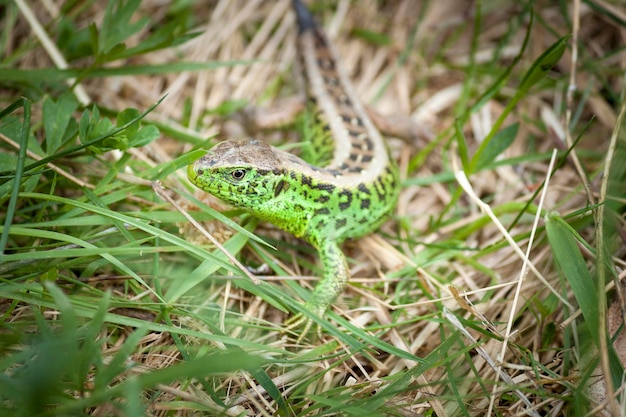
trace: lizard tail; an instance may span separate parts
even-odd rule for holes
[[[301,0],[293,0],[292,3],[297,19],[300,34],[309,30],[316,30],[317,26],[310,12]]]

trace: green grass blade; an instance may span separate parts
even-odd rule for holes
[[[9,108],[15,109],[19,108],[17,102],[21,103],[24,112],[23,117],[23,121],[20,138],[20,146],[11,195],[7,209],[2,233],[0,236],[0,266],[4,260],[5,250],[9,236],[9,229],[14,217],[18,199],[25,164],[27,147],[30,130],[31,106],[30,101],[25,98],[21,98]]]
[[[468,173],[474,173],[479,167],[478,163],[482,157],[481,156],[490,145],[490,143],[494,137],[499,131],[500,127],[506,118],[521,99],[526,96],[532,86],[545,77],[548,73],[558,62],[561,58],[567,46],[567,42],[570,36],[566,35],[558,40],[553,44],[536,59],[524,76],[520,86],[518,87],[514,96],[507,104],[505,108],[494,124],[491,131],[483,141],[476,152],[470,163],[470,170]]]
[[[56,83],[78,77],[85,78],[93,78],[146,75],[159,75],[189,71],[196,72],[240,65],[249,65],[258,62],[258,60],[234,60],[228,61],[188,62],[175,62],[163,64],[143,65],[129,65],[121,67],[105,68],[80,68],[58,69],[54,68],[22,69],[6,68],[0,69],[0,75],[3,81],[8,82],[31,83],[37,84],[44,83]]]
[[[578,241],[572,233],[572,229],[566,226],[562,218],[557,213],[549,213],[545,218],[547,236],[555,259],[562,271],[569,285],[580,308],[586,324],[587,329],[598,344],[598,331],[597,327],[598,319],[597,292],[598,290],[586,264],[578,245]]]

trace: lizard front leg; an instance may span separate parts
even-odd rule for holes
[[[319,254],[320,260],[323,266],[323,277],[315,287],[313,292],[308,300],[303,307],[318,316],[323,317],[325,313],[338,296],[343,292],[349,280],[350,274],[346,258],[341,249],[339,244],[334,240],[328,239],[322,239],[317,246]],[[297,341],[300,342],[307,334],[310,330],[313,324],[313,320],[301,313],[291,318],[287,323],[288,325],[287,330],[292,330],[297,327],[303,326],[302,331]]]

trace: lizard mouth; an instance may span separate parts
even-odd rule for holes
[[[197,171],[196,164],[195,162],[193,163],[188,165],[187,168],[187,176],[190,182],[195,185],[198,184],[198,180],[199,174]]]

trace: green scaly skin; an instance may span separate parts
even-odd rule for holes
[[[188,167],[188,177],[194,185],[235,206],[246,210],[261,219],[270,222],[316,247],[325,273],[304,307],[321,317],[346,286],[350,275],[346,259],[340,248],[341,243],[347,239],[360,237],[375,230],[393,212],[399,193],[398,171],[388,153],[385,143],[359,102],[347,77],[337,62],[336,53],[301,2],[293,0],[299,25],[298,48],[313,117],[311,142],[318,161],[326,161],[325,167],[319,167],[257,140],[220,142],[204,156]],[[301,339],[313,325],[311,320],[299,314],[290,320],[290,328],[304,324]]]

